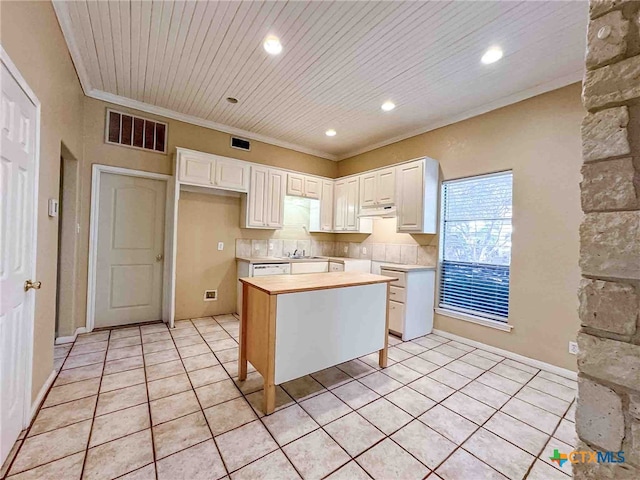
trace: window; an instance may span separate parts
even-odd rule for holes
[[[443,182],[442,195],[442,258],[440,275],[439,308],[506,323],[509,309],[509,289],[512,219],[512,172],[499,173]]]

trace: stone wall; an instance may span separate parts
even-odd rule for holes
[[[580,264],[583,277],[579,293],[581,329],[578,338],[579,391],[576,418],[576,426],[580,441],[578,450],[625,451],[624,464],[574,464],[574,476],[579,479],[640,478],[640,119],[640,2],[624,0],[591,0],[587,45],[586,72],[583,87],[583,104],[588,111],[582,126],[583,154],[582,208],[585,214],[580,231],[581,241]]]

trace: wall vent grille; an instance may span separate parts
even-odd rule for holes
[[[156,121],[118,111],[107,109],[105,140],[107,144],[112,144],[161,153],[167,154],[167,141],[168,127],[166,123]]]
[[[249,151],[251,150],[251,147],[250,140],[232,136],[231,139],[231,147],[234,148]]]

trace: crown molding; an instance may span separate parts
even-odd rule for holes
[[[563,87],[582,80],[584,74],[584,70],[581,70],[522,91],[507,96],[473,109],[438,120],[420,128],[407,133],[384,140],[368,146],[353,150],[343,154],[338,155],[338,161],[340,161],[422,134],[443,127],[492,111]]]
[[[71,26],[71,19],[64,0],[52,0],[53,7],[66,42],[82,88],[85,95],[89,97],[122,106],[207,128],[288,149],[334,161],[338,160],[337,156],[323,151],[291,143],[274,138],[197,117],[114,94],[93,88],[79,48],[78,43]]]
[[[337,161],[337,156],[321,151],[280,140],[241,129],[210,121],[191,115],[185,114],[168,109],[99,90],[94,89],[85,94],[89,97],[107,102],[183,122],[238,136],[315,156],[334,161]]]

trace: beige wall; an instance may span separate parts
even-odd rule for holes
[[[236,265],[235,240],[239,238],[261,240],[272,238],[286,238],[324,240],[333,241],[334,234],[306,234],[298,229],[286,229],[275,231],[240,228],[241,207],[239,198],[226,196],[187,192],[182,192],[179,204],[178,243],[178,251],[176,273],[176,319],[195,318],[205,316],[236,312]],[[203,302],[204,289],[218,289],[218,301]],[[224,248],[221,252],[217,250],[217,242],[224,242]]]
[[[281,235],[272,231],[240,229],[240,198],[186,192],[179,202],[178,255],[176,270],[176,318],[191,318],[235,311],[235,238],[264,239]],[[106,108],[108,107],[168,122],[168,152],[173,153],[176,146],[329,177],[335,177],[338,169],[336,162],[252,140],[252,151],[245,152],[229,147],[230,138],[228,134],[121,107],[86,97],[84,104],[84,167],[82,172],[81,223],[84,227],[79,249],[79,289],[86,292],[89,241],[88,230],[90,209],[91,165],[95,163],[168,174],[173,174],[173,156],[105,144],[104,139]],[[67,327],[71,331],[85,323],[86,296],[80,296],[74,324]],[[219,301],[203,302],[204,289],[218,289]],[[225,247],[221,253],[217,251],[217,241],[224,241]]]
[[[578,229],[581,217],[579,191],[581,159],[580,123],[584,114],[580,99],[580,84],[575,84],[546,94],[339,162],[339,175],[346,175],[422,156],[429,156],[439,160],[444,179],[449,179],[511,169],[514,175],[513,220],[514,229],[511,268],[510,323],[515,328],[509,333],[438,315],[435,320],[436,328],[566,368],[576,370],[576,357],[568,353],[568,341],[575,339],[579,325],[576,293],[579,281],[578,258]]]
[[[83,94],[52,6],[49,2],[19,2],[1,1],[0,6],[0,42],[41,103],[40,169],[39,174],[37,278],[44,285],[36,294],[32,396],[34,400],[53,369],[53,351],[55,319],[58,221],[47,216],[47,203],[49,198],[58,198],[61,147],[62,141],[76,158],[82,158],[82,138]]]

